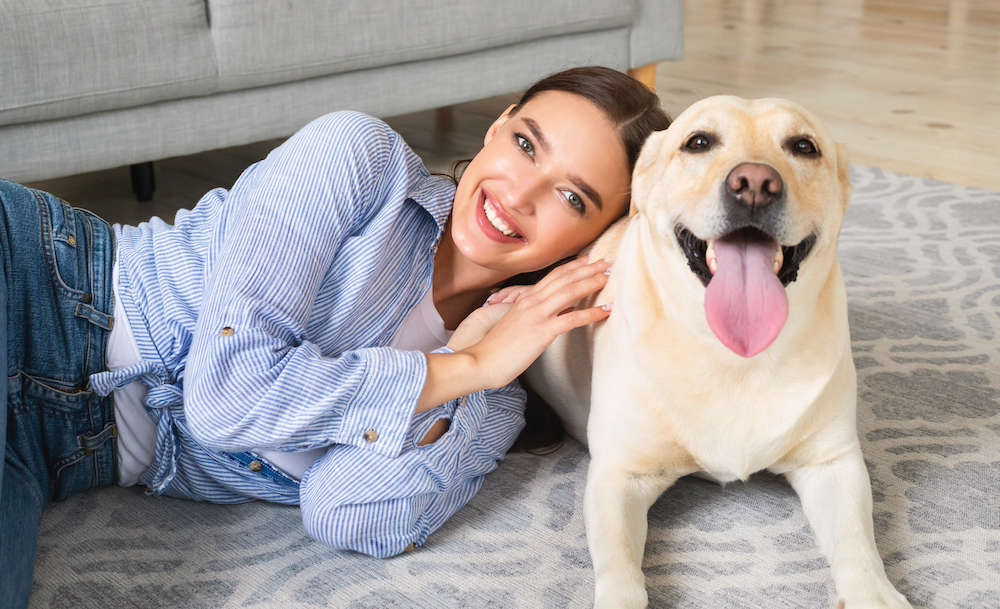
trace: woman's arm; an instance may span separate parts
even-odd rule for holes
[[[354,550],[382,558],[401,553],[410,543],[420,545],[480,489],[485,474],[494,469],[524,426],[525,395],[514,380],[558,334],[608,316],[608,310],[600,308],[566,311],[574,302],[606,285],[609,263],[580,260],[562,266],[533,287],[520,290],[511,303],[494,304],[474,312],[455,332],[447,348],[427,354],[428,374],[416,410],[434,416],[436,404],[450,400],[460,403],[444,436],[428,433],[432,428],[418,413],[407,446],[397,458],[389,458],[350,446],[333,446],[306,474],[301,486],[300,497],[304,524],[311,536],[336,548]],[[434,441],[422,447],[418,443],[429,435]]]
[[[311,536],[333,547],[354,550],[378,557],[386,557],[401,553],[411,542],[419,546],[478,491],[485,475],[496,467],[523,427],[524,395],[515,382],[504,388],[479,392],[441,407],[441,414],[452,417],[450,428],[437,442],[423,446],[416,444],[428,426],[419,415],[410,431],[406,445],[398,457],[390,458],[352,446],[334,446],[308,470],[302,482],[300,495],[303,523]],[[432,419],[437,410],[427,413]]]
[[[328,357],[304,336],[319,292],[346,238],[364,227],[384,201],[405,196],[408,172],[397,136],[382,122],[357,113],[335,113],[312,122],[241,177],[228,196],[223,211],[224,237],[216,248],[185,372],[185,414],[193,435],[209,449],[234,452],[254,448],[293,450],[348,443],[394,456],[400,450],[427,372],[424,355],[385,348],[359,349]],[[367,430],[377,430],[377,441],[366,440]]]

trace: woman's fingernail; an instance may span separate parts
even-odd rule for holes
[[[604,272],[605,275],[609,275],[611,274],[614,267],[613,268],[613,264],[607,268]]]
[[[602,309],[606,311],[611,311],[613,308],[613,303],[609,302],[602,305],[601,306]]]

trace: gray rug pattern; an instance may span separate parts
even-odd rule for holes
[[[1000,282],[1000,194],[856,166],[851,169],[856,193],[841,236],[841,261],[848,290],[852,341],[859,379],[859,433],[873,483],[876,538],[891,579],[917,608],[995,609],[1000,606]],[[488,479],[473,501],[417,550],[385,561],[329,549],[306,537],[296,508],[259,503],[223,507],[142,495],[140,490],[113,488],[84,494],[48,508],[43,521],[31,608],[205,607],[460,608],[575,608],[591,606],[593,579],[580,508],[589,458],[580,445],[570,442],[552,456],[511,455]],[[795,494],[782,478],[757,474],[748,482],[721,486],[695,478],[682,479],[652,506],[644,566],[652,606],[714,609],[835,607],[828,565],[818,550]]]

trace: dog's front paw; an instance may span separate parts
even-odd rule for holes
[[[913,609],[911,605],[904,596],[887,583],[887,585],[869,595],[859,598],[852,598],[853,595],[846,595],[839,599],[837,609]]]
[[[597,581],[595,589],[595,609],[645,609],[648,605],[648,596],[645,588],[644,581],[638,583],[634,582],[623,583],[622,581],[613,582],[607,581]]]

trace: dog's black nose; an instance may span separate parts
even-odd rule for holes
[[[780,198],[783,192],[783,182],[779,173],[770,166],[757,163],[743,163],[734,168],[726,178],[725,187],[726,194],[733,199],[751,207],[751,209],[758,209],[767,206]]]

